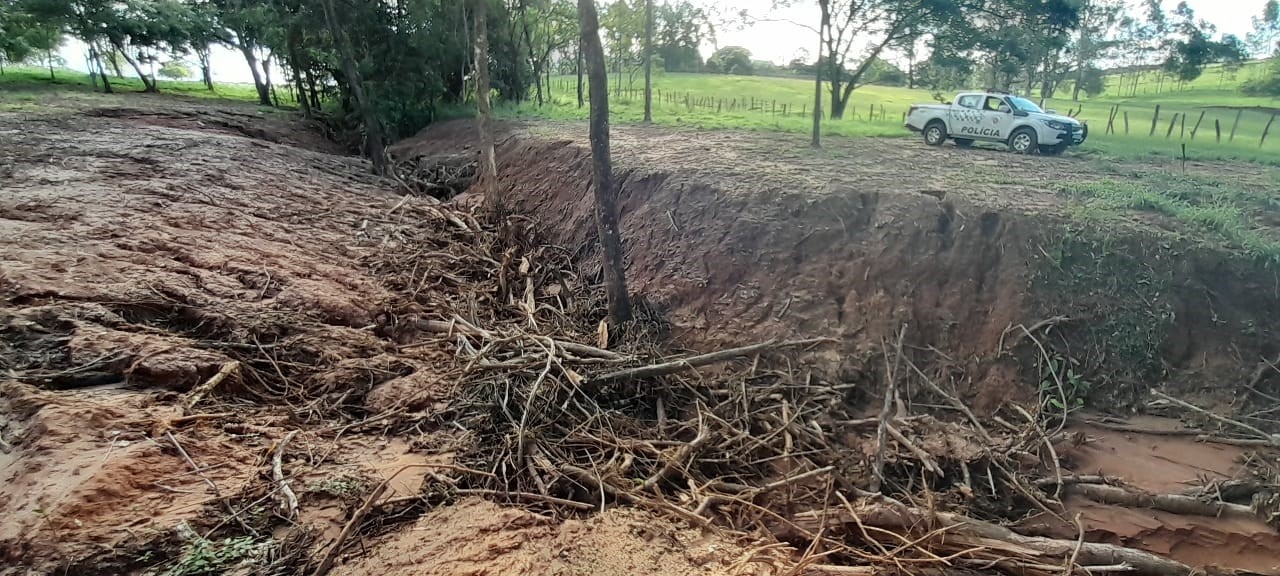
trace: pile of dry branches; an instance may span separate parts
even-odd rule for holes
[[[570,515],[618,504],[644,507],[701,526],[770,535],[806,551],[796,568],[814,573],[870,574],[883,570],[911,573],[995,570],[1012,574],[1190,574],[1188,566],[1144,552],[1116,546],[1022,535],[1003,526],[1032,512],[1064,517],[1060,497],[1068,491],[1097,499],[1136,498],[1148,505],[1155,501],[1104,478],[1063,476],[1054,446],[1072,439],[1042,415],[1016,407],[984,424],[938,374],[925,374],[904,351],[905,326],[895,346],[886,342],[883,369],[867,380],[885,386],[826,381],[802,368],[805,355],[830,341],[769,342],[702,355],[664,356],[661,325],[652,318],[608,332],[597,320],[605,315],[595,279],[581,277],[565,251],[538,242],[532,224],[515,218],[498,227],[446,206],[427,206],[427,231],[411,232],[370,261],[406,299],[389,307],[387,327],[416,346],[439,346],[454,353],[459,394],[448,410],[431,416],[441,425],[465,430],[466,443],[453,476],[435,475],[429,495],[480,495]],[[912,411],[912,402],[949,408],[946,421]],[[1243,513],[1249,509],[1209,505],[1190,513]],[[884,402],[868,414],[866,399],[876,395]]]
[[[412,194],[420,196],[429,196],[442,200],[450,199],[468,189],[476,179],[478,162],[474,154],[449,154],[417,157],[394,162],[392,173]]]

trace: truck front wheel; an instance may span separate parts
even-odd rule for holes
[[[1038,137],[1034,129],[1027,127],[1023,127],[1014,131],[1010,137],[1008,145],[1010,150],[1015,153],[1022,154],[1033,154],[1037,151],[1038,145]]]
[[[926,125],[923,131],[924,140],[927,145],[934,146],[940,146],[945,143],[947,136],[944,122],[934,120]]]

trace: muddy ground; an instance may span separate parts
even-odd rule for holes
[[[40,109],[0,113],[0,541],[0,573],[296,573],[308,571],[338,541],[335,574],[786,574],[801,551],[769,538],[697,527],[643,507],[572,516],[493,503],[475,496],[428,499],[423,490],[467,448],[467,430],[439,418],[468,388],[464,339],[431,335],[418,320],[555,324],[575,342],[613,345],[590,329],[602,317],[583,136],[578,126],[509,127],[499,148],[500,183],[547,247],[526,265],[472,242],[476,222],[447,217],[429,198],[405,198],[403,183],[371,177],[367,163],[341,154],[311,124],[241,105],[127,96],[117,100],[60,100]],[[906,323],[909,354],[985,416],[1015,402],[1039,405],[1036,346],[1010,328],[1021,324],[1099,383],[1091,394],[1124,399],[1124,406],[1188,415],[1148,401],[1144,387],[1163,384],[1240,417],[1280,389],[1280,372],[1259,371],[1257,359],[1276,356],[1277,298],[1265,275],[1248,273],[1212,250],[1147,265],[1160,287],[1099,309],[1098,296],[1117,291],[1088,274],[1050,275],[1040,265],[1047,230],[1061,230],[1063,202],[1033,184],[1044,177],[1043,160],[976,151],[962,155],[899,142],[863,141],[836,146],[830,164],[814,165],[790,137],[618,128],[615,139],[631,289],[671,325],[664,348],[704,350],[773,338],[832,337],[840,344],[800,357],[806,370],[857,390],[844,398],[854,409],[874,410],[887,341]],[[1178,492],[1213,481],[1250,479],[1277,455],[1264,447],[1206,444],[1161,432],[1119,431],[1077,422],[1061,453],[1065,474],[1106,474],[1153,493]],[[1080,512],[1089,539],[1154,551],[1195,567],[1280,573],[1280,536],[1262,519],[1196,517],[1109,506],[1068,496],[1065,516]],[[1118,371],[1093,325],[1133,327],[1146,319],[1134,309],[1171,310],[1169,321],[1126,340],[1125,353],[1154,356],[1155,371]],[[435,127],[396,148],[397,158],[471,151],[469,125]],[[516,273],[529,277],[527,318],[486,311]],[[385,480],[388,503],[352,536],[341,533],[372,487]],[[1076,529],[1030,510],[1012,519],[1027,532],[1074,539]],[[1120,249],[1164,258],[1166,248],[1137,231]],[[957,176],[999,169],[1002,185]],[[1240,165],[1241,177],[1269,178],[1263,169]],[[1220,425],[1191,415],[1205,433],[1222,433]],[[1083,175],[1092,161],[1057,158]],[[1184,430],[1174,419],[1139,423]],[[1105,274],[1133,263],[1120,257]],[[1058,271],[1072,255],[1062,246]]]

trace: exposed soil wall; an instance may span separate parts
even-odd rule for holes
[[[827,180],[808,185],[798,176],[788,182],[749,173],[709,180],[703,162],[753,165],[756,155],[735,155],[733,142],[704,156],[698,155],[700,132],[687,133],[689,154],[661,166],[646,161],[644,140],[615,127],[616,178],[631,289],[665,312],[683,343],[700,349],[769,338],[831,336],[844,342],[826,363],[831,377],[850,380],[863,371],[883,370],[879,363],[867,364],[904,324],[921,361],[945,365],[962,388],[969,386],[978,407],[991,410],[1008,398],[1035,394],[1035,386],[1013,386],[1014,381],[1034,381],[1044,356],[1021,329],[1061,315],[1050,338],[1036,330],[1050,357],[1060,357],[1101,384],[1092,393],[1098,400],[1132,402],[1145,387],[1167,379],[1191,382],[1198,388],[1239,383],[1263,356],[1275,357],[1280,292],[1271,284],[1275,271],[1133,227],[1119,230],[1071,224],[1056,196],[1032,190],[952,190],[918,183],[920,170],[945,173],[945,166],[900,165],[904,182],[899,187],[875,177],[862,178],[858,157],[831,161]],[[580,139],[553,138],[514,128],[498,146],[499,179],[520,209],[544,223],[548,240],[575,251],[576,258],[589,263],[596,259],[589,151]],[[463,122],[436,126],[393,150],[400,157],[458,151],[472,139],[471,125]],[[1034,184],[1044,166],[1029,165],[1025,177]]]

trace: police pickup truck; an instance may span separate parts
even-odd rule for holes
[[[939,147],[951,138],[959,147],[968,147],[975,141],[1005,143],[1014,153],[1060,155],[1070,147],[1081,145],[1088,137],[1088,126],[1072,118],[1044,111],[1028,99],[1005,93],[989,92],[960,93],[952,104],[929,104],[912,106],[906,120],[906,128],[922,133],[926,144]]]

